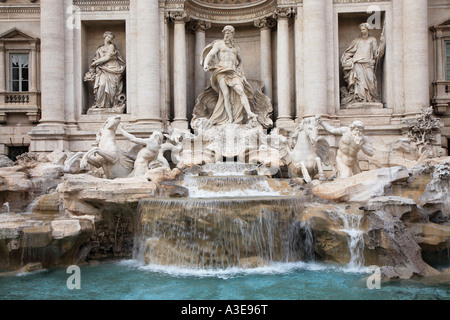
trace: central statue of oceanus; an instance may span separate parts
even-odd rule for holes
[[[262,93],[263,87],[261,81],[251,81],[246,79],[242,66],[242,59],[239,50],[234,41],[235,29],[231,26],[226,26],[223,30],[224,40],[217,40],[208,45],[203,51],[200,63],[206,71],[212,72],[211,79],[211,84],[198,98],[193,113],[192,123],[195,123],[197,119],[206,118],[213,125],[221,125],[230,123],[237,124],[247,124],[252,119],[257,119],[260,124],[265,128],[270,128],[274,125],[271,116],[273,109],[270,99]]]

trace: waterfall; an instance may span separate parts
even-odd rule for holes
[[[252,170],[256,170],[257,166],[253,164],[248,163],[223,162],[225,163],[204,164],[201,169],[205,172],[210,173],[215,176],[245,176],[245,172]]]
[[[304,210],[301,201],[295,197],[275,198],[262,198],[218,199],[191,199],[141,200],[139,207],[140,217],[138,227],[138,234],[135,242],[134,259],[153,265],[167,265],[205,269],[237,267],[257,267],[264,266],[272,262],[289,262],[312,260],[312,233],[307,224],[301,222],[299,218]]]
[[[293,194],[288,182],[257,175],[246,175],[245,172],[256,168],[254,164],[232,163],[220,163],[202,166],[202,171],[208,174],[199,176],[192,174],[184,176],[182,185],[189,189],[189,199],[153,199],[141,200],[138,207],[139,215],[133,258],[146,264],[207,269],[224,269],[232,267],[245,268],[261,267],[276,262],[310,261],[314,258],[313,245],[313,234],[308,223],[301,222],[304,209],[303,199]]]
[[[192,176],[188,176],[184,178],[183,186],[189,189],[189,194],[191,198],[199,198],[230,197],[237,198],[235,197],[270,196],[279,196],[281,195],[280,191],[275,190],[269,183],[267,178],[263,176],[250,176],[246,177],[236,176],[210,176],[204,177]]]
[[[361,225],[362,215],[352,214],[347,213],[346,211],[339,207],[335,207],[335,209],[327,211],[330,217],[337,226],[339,226],[341,231],[345,232],[348,236],[348,246],[350,254],[350,260],[348,266],[351,269],[359,269],[365,266],[364,254],[364,242],[363,233],[364,233],[361,229]]]

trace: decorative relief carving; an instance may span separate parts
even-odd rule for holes
[[[168,14],[169,19],[173,21],[175,23],[185,23],[189,21],[190,20],[188,14],[184,11],[169,11]]]
[[[18,5],[4,5],[0,6],[0,14],[12,14],[16,13],[23,14],[40,14],[40,5],[38,4],[22,4]]]
[[[296,9],[292,7],[280,7],[275,9],[275,14],[274,12],[273,17],[276,19],[285,18],[289,18],[294,17],[296,13]]]
[[[207,30],[211,28],[211,23],[206,21],[200,20],[194,20],[189,23],[187,27],[190,31],[194,32],[201,31],[205,32]]]
[[[129,11],[130,5],[130,0],[73,0],[73,4],[80,7],[81,11]]]
[[[333,0],[333,3],[336,4],[345,4],[358,3],[362,3],[379,2],[391,2],[391,0]]]
[[[214,6],[198,0],[185,0],[184,7],[187,13],[192,19],[203,20],[221,23],[236,23],[253,22],[254,20],[273,15],[275,7],[277,1],[275,0],[257,1],[241,2],[237,0],[236,4],[232,5],[232,3],[222,3],[225,5],[219,6],[219,2]],[[169,5],[172,9],[172,4]]]
[[[255,27],[263,29],[263,28],[267,28],[270,29],[276,26],[276,21],[272,18],[268,17],[264,17],[266,18],[259,19],[254,22]]]
[[[264,1],[258,0],[196,0],[197,2],[211,4],[229,5],[244,4],[249,4],[262,2]]]

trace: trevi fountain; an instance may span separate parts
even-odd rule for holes
[[[243,56],[235,42],[237,30],[229,23],[221,28],[221,35],[203,47],[196,63],[209,78],[207,87],[196,98],[188,126],[164,126],[145,135],[137,133],[132,122],[124,121],[125,109],[132,97],[124,94],[125,59],[115,45],[115,33],[105,31],[100,45],[84,71],[83,79],[94,97],[86,115],[103,119],[102,124],[96,126],[95,142],[83,151],[28,152],[19,156],[15,162],[4,159],[0,171],[0,269],[0,296],[4,299],[283,299],[450,299],[450,159],[436,142],[443,126],[430,107],[404,121],[402,134],[390,143],[380,144],[367,134],[365,119],[356,119],[340,126],[319,112],[285,126],[275,120],[272,100],[264,89],[265,83],[247,78]],[[368,23],[357,26],[360,36],[346,44],[340,63],[343,71],[342,106],[350,110],[364,106],[367,110],[380,106],[377,70],[386,53],[386,35],[370,36]],[[71,290],[66,282],[70,275],[67,267],[81,267],[81,290]]]

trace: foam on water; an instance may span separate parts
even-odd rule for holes
[[[271,187],[266,179],[247,177],[243,178],[231,177],[213,178],[215,177],[204,177],[202,180],[197,177],[192,177],[186,176],[183,182],[182,186],[189,189],[189,197],[194,198],[215,198],[219,197],[224,198],[228,197],[232,198],[247,197],[281,196],[280,192],[275,190]],[[218,190],[212,190],[208,188],[208,184],[215,182],[225,187]]]
[[[187,277],[210,278],[228,279],[237,277],[255,275],[279,275],[288,274],[302,270],[316,272],[332,272],[356,274],[370,274],[369,268],[361,268],[357,269],[341,266],[311,262],[305,262],[301,261],[295,262],[272,262],[268,266],[252,268],[244,268],[232,267],[224,269],[211,269],[191,268],[176,266],[167,266],[152,264],[147,265],[140,261],[136,260],[125,260],[117,263],[121,266],[146,272],[166,274],[175,277]]]

